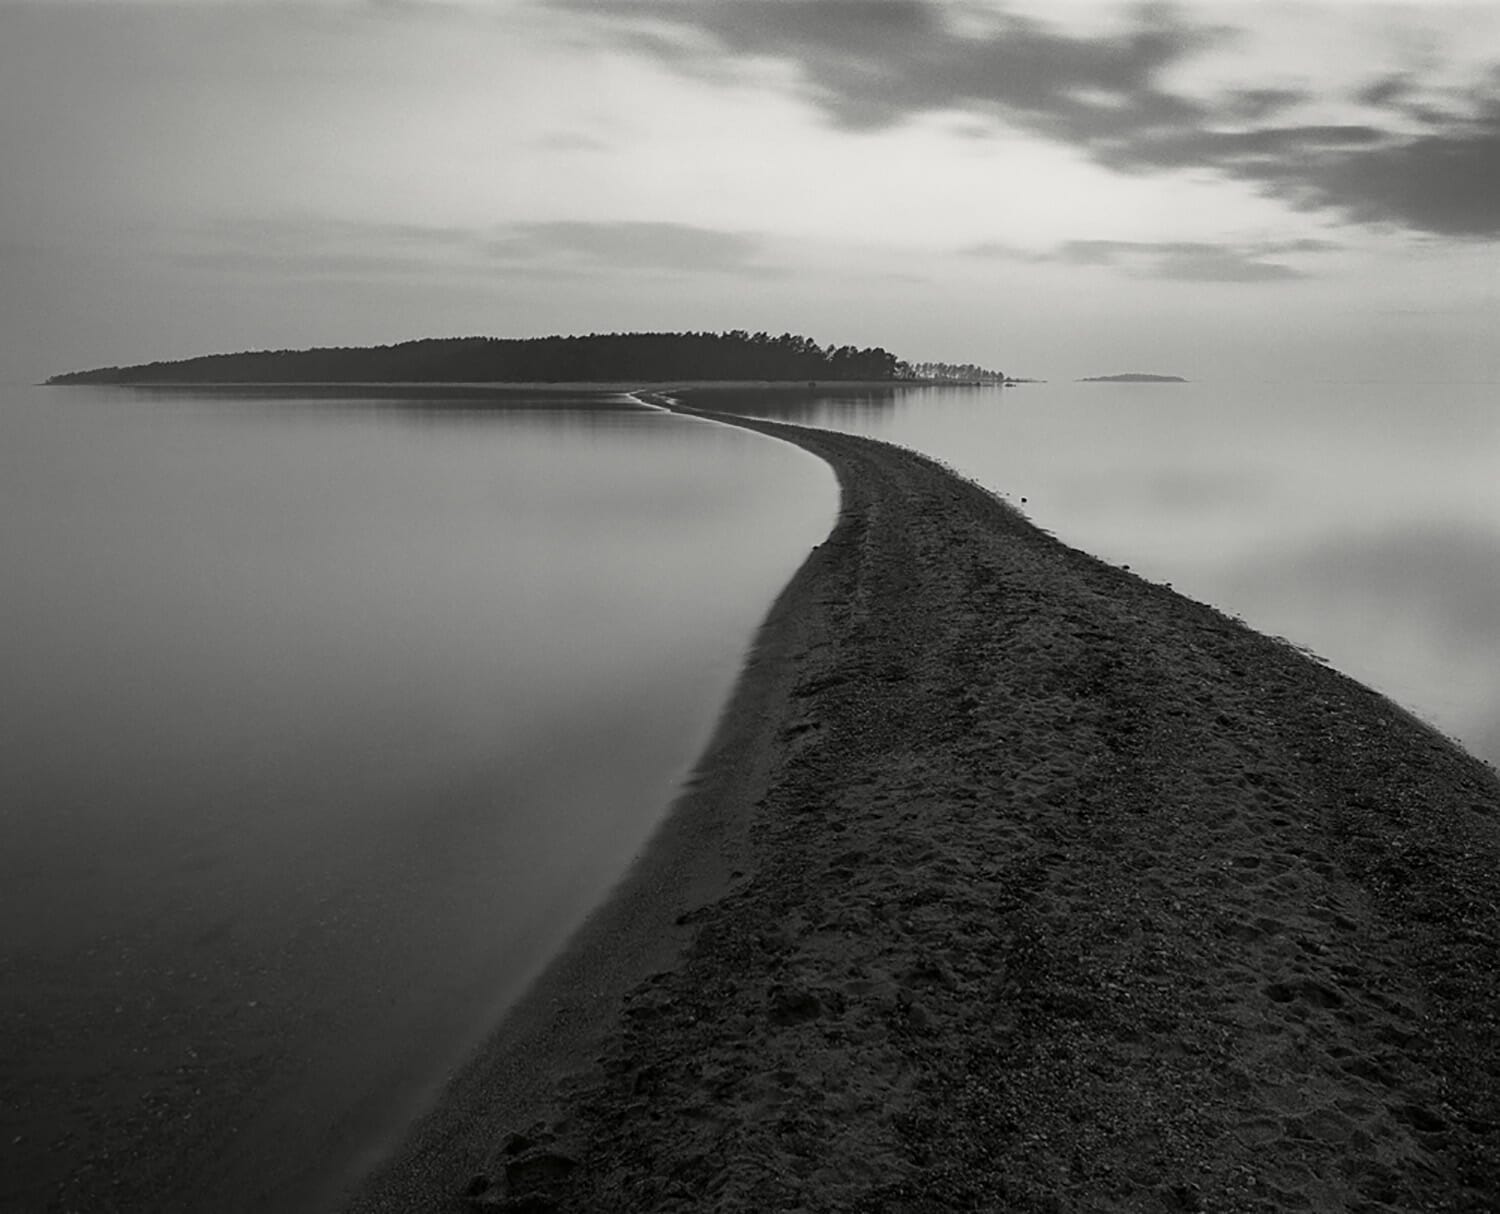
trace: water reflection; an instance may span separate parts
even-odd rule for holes
[[[0,547],[9,583],[0,612],[4,729],[0,741],[0,1018],[7,1143],[19,1135],[39,1148],[0,1182],[0,1205],[38,1209],[79,1169],[157,1191],[152,1208],[325,1209],[317,1186],[387,1134],[545,959],[639,845],[704,741],[759,616],[832,518],[836,494],[826,468],[802,452],[734,430],[635,408],[490,409],[408,396],[367,408],[347,402],[55,389],[17,394],[0,411]]]
[[[637,411],[640,407],[628,392],[585,389],[570,385],[545,386],[493,384],[374,383],[361,385],[339,384],[225,384],[209,388],[196,384],[130,385],[114,391],[117,396],[161,402],[179,400],[200,407],[212,403],[253,401],[291,403],[302,409],[317,403],[333,409],[367,409],[388,405],[392,407],[468,409],[481,412],[535,408],[551,411],[574,408],[595,413],[615,409]]]
[[[772,397],[735,399],[736,408],[895,441],[936,456],[1024,508],[1036,522],[1066,540],[1242,617],[1260,630],[1291,638],[1406,705],[1493,762],[1500,759],[1500,583],[1500,412],[1487,385],[1271,384],[1036,384],[1003,391],[997,388],[917,389],[880,399],[831,398],[826,406]]]
[[[941,389],[874,386],[844,387],[833,385],[810,387],[798,385],[755,388],[732,388],[699,390],[689,395],[692,402],[727,412],[739,412],[794,422],[863,431],[900,404],[912,402],[925,394],[947,390]]]
[[[1386,532],[1342,532],[1269,560],[1251,561],[1225,577],[1226,593],[1249,600],[1263,598],[1265,584],[1277,587],[1276,613],[1296,628],[1306,628],[1304,621],[1315,620],[1325,644],[1336,638],[1343,665],[1363,664],[1372,682],[1384,682],[1395,696],[1456,733],[1475,754],[1500,763],[1500,689],[1492,656],[1500,651],[1500,534],[1460,520],[1445,528],[1428,519]]]

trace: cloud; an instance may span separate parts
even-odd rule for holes
[[[1095,240],[1068,241],[1056,251],[1053,259],[1080,265],[1121,266],[1138,276],[1193,282],[1267,282],[1307,277],[1305,272],[1266,257],[1285,249],[1284,245],[1237,247],[1201,242],[1130,242]]]
[[[960,112],[1076,147],[1109,169],[1137,173],[1210,170],[1298,208],[1334,211],[1355,222],[1387,224],[1452,237],[1500,238],[1500,109],[1491,102],[1496,76],[1450,106],[1425,105],[1409,76],[1388,74],[1358,91],[1353,100],[1375,112],[1376,122],[1273,122],[1286,111],[1327,101],[1342,118],[1350,101],[1290,88],[1235,89],[1215,97],[1191,97],[1166,83],[1171,71],[1207,50],[1233,44],[1235,30],[1191,22],[1166,6],[1144,5],[1123,28],[1077,35],[995,7],[929,0],[554,0],[554,8],[589,18],[616,45],[700,77],[739,81],[754,64],[770,61],[791,67],[801,93],[834,125],[853,132],[886,129],[923,114]]]
[[[1387,136],[1377,127],[1355,124],[1323,124],[1228,130],[1209,128],[1186,128],[1133,134],[1114,147],[1101,145],[1101,158],[1126,168],[1173,168],[1212,165],[1231,171],[1242,167],[1252,173],[1270,164],[1280,164],[1380,144]]]
[[[1440,235],[1500,239],[1500,117],[1443,133],[1360,151],[1346,151],[1311,165],[1288,160],[1243,167],[1236,174],[1256,181],[1264,190],[1302,208],[1338,208],[1357,221],[1397,224]]]
[[[1356,94],[1356,100],[1366,105],[1383,106],[1405,98],[1415,90],[1411,76],[1405,72],[1382,77],[1361,88]]]
[[[500,262],[516,264],[559,263],[566,266],[639,271],[718,272],[773,274],[777,271],[756,261],[763,248],[761,238],[750,234],[669,222],[603,222],[557,221],[508,225],[489,244],[488,253]]]
[[[471,275],[482,252],[482,233],[466,227],[348,220],[331,216],[230,217],[183,230],[161,233],[160,252],[170,261],[186,267],[277,278],[353,278],[424,279]]]
[[[1113,267],[1133,276],[1182,281],[1247,283],[1278,281],[1308,277],[1308,272],[1272,258],[1286,255],[1324,252],[1339,247],[1331,242],[1310,238],[1281,241],[1262,241],[1233,244],[1186,241],[1153,242],[1108,240],[1071,240],[1043,253],[1028,252],[998,243],[983,243],[961,250],[968,256],[1062,263],[1077,266]]]
[[[676,0],[558,0],[557,7],[590,15],[621,34],[622,44],[702,73],[732,77],[735,59],[774,59],[798,66],[807,95],[838,125],[859,131],[887,127],[919,113],[947,110],[997,109],[1070,138],[1190,116],[1197,106],[1155,87],[1159,70],[1218,36],[1216,31],[1186,27],[1158,9],[1146,9],[1133,29],[1121,38],[1086,38],[1057,33],[1028,18],[966,5],[944,5],[925,0],[712,0],[684,5]],[[976,28],[957,28],[949,19],[956,9]]]
[[[598,271],[725,273],[761,276],[781,274],[777,267],[761,262],[765,244],[759,235],[667,222],[610,222],[552,221],[469,227],[357,221],[323,217],[284,217],[225,221],[206,226],[175,242],[170,256],[179,263],[215,268],[301,274],[484,274],[499,264],[509,272],[569,276]]]
[[[1001,242],[989,241],[972,244],[958,251],[962,256],[989,259],[1037,260],[1037,256],[1018,247]]]
[[[1434,134],[1403,135],[1371,125],[1312,125],[1231,131],[1194,129],[1142,134],[1096,150],[1103,163],[1131,171],[1210,167],[1231,178],[1243,180],[1299,209],[1335,209],[1356,222],[1389,224],[1445,236],[1500,239],[1500,113],[1452,120],[1448,129]]]
[[[1305,90],[1281,88],[1234,89],[1223,101],[1222,111],[1225,115],[1253,122],[1311,100],[1311,95]]]

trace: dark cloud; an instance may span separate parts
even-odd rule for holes
[[[1103,161],[1124,169],[1164,169],[1211,165],[1232,173],[1241,171],[1253,175],[1285,162],[1335,154],[1343,150],[1382,143],[1386,137],[1378,128],[1365,125],[1342,124],[1252,128],[1244,131],[1194,127],[1132,134],[1112,144],[1101,144],[1096,150]]]
[[[1300,209],[1336,209],[1357,222],[1389,224],[1447,236],[1500,238],[1500,114],[1465,120],[1455,118],[1441,134],[1401,135],[1366,125],[1274,127],[1232,132],[1212,129],[1183,130],[1162,134],[1148,133],[1099,149],[1099,158],[1111,166],[1132,171],[1209,166]]]
[[[1423,136],[1400,143],[1334,156],[1315,164],[1278,163],[1259,167],[1252,175],[1266,190],[1302,207],[1338,207],[1356,220],[1396,224],[1452,236],[1500,238],[1500,120],[1493,119],[1442,135]]]
[[[1228,94],[1222,105],[1222,112],[1224,116],[1251,122],[1257,121],[1312,99],[1306,91],[1282,88],[1237,89]]]
[[[1147,242],[1107,240],[1073,240],[1041,253],[1023,251],[998,243],[978,244],[962,250],[964,255],[1116,268],[1132,276],[1195,282],[1268,282],[1308,277],[1307,271],[1274,259],[1280,255],[1324,252],[1338,247],[1331,242],[1310,238],[1284,241],[1264,241],[1236,244],[1185,241]]]
[[[1305,271],[1266,258],[1287,250],[1286,244],[1240,247],[1201,242],[1133,242],[1087,240],[1066,242],[1054,252],[1053,259],[1080,265],[1117,265],[1138,276],[1194,282],[1266,282],[1306,277]]]
[[[1414,83],[1410,75],[1404,72],[1383,77],[1368,84],[1356,93],[1355,99],[1364,104],[1374,106],[1386,106],[1395,101],[1402,100],[1414,91]]]
[[[1316,253],[1332,251],[1344,247],[1337,242],[1316,238],[1300,238],[1291,240],[1275,242],[1265,242],[1259,246],[1260,252],[1273,254],[1294,253]]]
[[[551,263],[607,269],[768,274],[776,271],[755,261],[762,250],[762,241],[754,235],[667,222],[602,222],[558,221],[509,225],[489,246],[491,256],[503,262],[524,264]]]
[[[1335,210],[1358,222],[1386,223],[1447,236],[1500,239],[1500,112],[1488,101],[1495,89],[1477,90],[1456,109],[1424,105],[1406,76],[1381,77],[1361,91],[1357,100],[1382,112],[1389,122],[1362,124],[1263,124],[1288,109],[1319,99],[1288,88],[1239,89],[1209,100],[1184,96],[1163,82],[1168,70],[1207,48],[1233,39],[1233,31],[1191,23],[1168,6],[1144,5],[1124,29],[1091,36],[1071,34],[1018,15],[969,4],[926,0],[555,0],[555,7],[589,15],[620,44],[697,74],[733,78],[746,60],[773,60],[795,67],[805,95],[835,124],[854,131],[886,128],[922,114],[963,111],[1076,146],[1110,168],[1135,173],[1207,168],[1299,207]],[[1413,120],[1428,127],[1422,135],[1409,132]]]
[[[703,70],[731,73],[734,57],[779,59],[800,66],[806,91],[834,122],[854,130],[887,127],[917,113],[981,107],[1018,115],[1066,137],[1084,139],[1096,133],[1185,119],[1197,113],[1194,103],[1159,90],[1154,80],[1162,68],[1217,37],[1216,32],[1182,25],[1157,9],[1144,10],[1135,27],[1119,38],[1080,38],[1057,33],[1030,19],[965,5],[944,5],[925,0],[715,0],[686,4],[671,0],[558,0],[558,7],[588,13],[616,25],[630,45]],[[959,29],[949,19],[955,11],[981,27]],[[711,40],[711,48],[685,34]]]

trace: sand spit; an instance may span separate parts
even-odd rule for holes
[[[989,494],[922,457],[877,441],[745,418],[737,424],[800,444],[834,466],[844,491],[840,522],[776,604],[700,778],[645,861],[355,1209],[566,1211],[1411,1211],[1500,1210],[1500,785],[1492,771],[1367,689],[1205,607],[1057,543]]]

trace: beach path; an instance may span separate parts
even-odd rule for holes
[[[989,493],[916,454],[872,440],[748,418],[734,421],[822,456],[840,476],[841,518],[771,614],[775,677],[752,664],[739,694],[760,695],[758,759],[715,775],[712,749],[699,787],[736,803],[733,859],[714,881],[679,888],[675,951],[648,977],[633,976],[588,1045],[545,1094],[464,1129],[463,1172],[403,1190],[403,1209],[623,1210],[1406,1211],[1500,1209],[1500,945],[1500,787],[1492,771],[1370,690],[1204,606],[1060,544]],[[495,1054],[475,1060],[476,1074],[506,1072]]]

